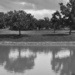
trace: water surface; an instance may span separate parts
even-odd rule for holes
[[[75,73],[75,49],[74,51],[75,47],[20,47],[8,46],[10,47],[6,46],[0,46],[0,75],[74,75]]]

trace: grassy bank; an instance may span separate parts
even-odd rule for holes
[[[70,36],[68,32],[70,31],[66,30],[60,30],[55,32],[57,33],[53,33],[53,31],[49,30],[35,31],[24,31],[20,32],[23,34],[20,36],[18,36],[18,31],[2,30],[0,30],[0,41],[7,41],[20,42],[56,42],[67,41],[65,42],[75,41],[75,32],[74,30]]]

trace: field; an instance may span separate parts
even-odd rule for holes
[[[51,42],[49,41],[54,42],[58,42],[67,41],[67,42],[71,41],[75,41],[75,30],[74,32],[73,30],[71,35],[69,35],[69,30],[57,30],[55,34],[52,30],[45,30],[35,31],[37,30],[29,31],[21,31],[21,34],[23,35],[19,36],[18,37],[19,32],[17,31],[13,31],[5,29],[1,29],[0,32],[0,41],[8,41],[21,42]]]

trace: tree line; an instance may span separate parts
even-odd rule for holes
[[[71,34],[72,30],[75,29],[75,24],[74,26],[75,22],[75,0],[69,0],[69,1],[65,6],[63,3],[59,3],[60,9],[60,11],[58,11],[58,10],[53,13],[51,19],[47,18],[49,17],[44,17],[44,19],[39,19],[39,20],[35,18],[34,17],[33,15],[29,14],[22,10],[16,11],[17,10],[6,12],[8,13],[0,12],[0,29],[7,28],[9,28],[11,30],[18,30],[19,31],[19,35],[21,35],[21,31],[26,30],[36,30],[49,29],[53,29],[54,30],[54,34],[57,29],[67,28],[65,27],[69,28],[70,32],[69,30],[69,34]]]

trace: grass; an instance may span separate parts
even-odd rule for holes
[[[70,41],[75,41],[75,32],[74,30],[70,36],[68,32],[70,31],[67,30],[63,31],[65,30],[61,30],[57,31],[56,32],[54,35],[53,31],[49,30],[45,30],[35,31],[22,31],[22,35],[20,36],[18,36],[18,33],[20,32],[16,31],[11,31],[6,29],[2,29],[1,31],[0,29],[0,41],[8,41],[21,42],[51,42],[49,41],[54,42],[67,41],[67,42]]]

